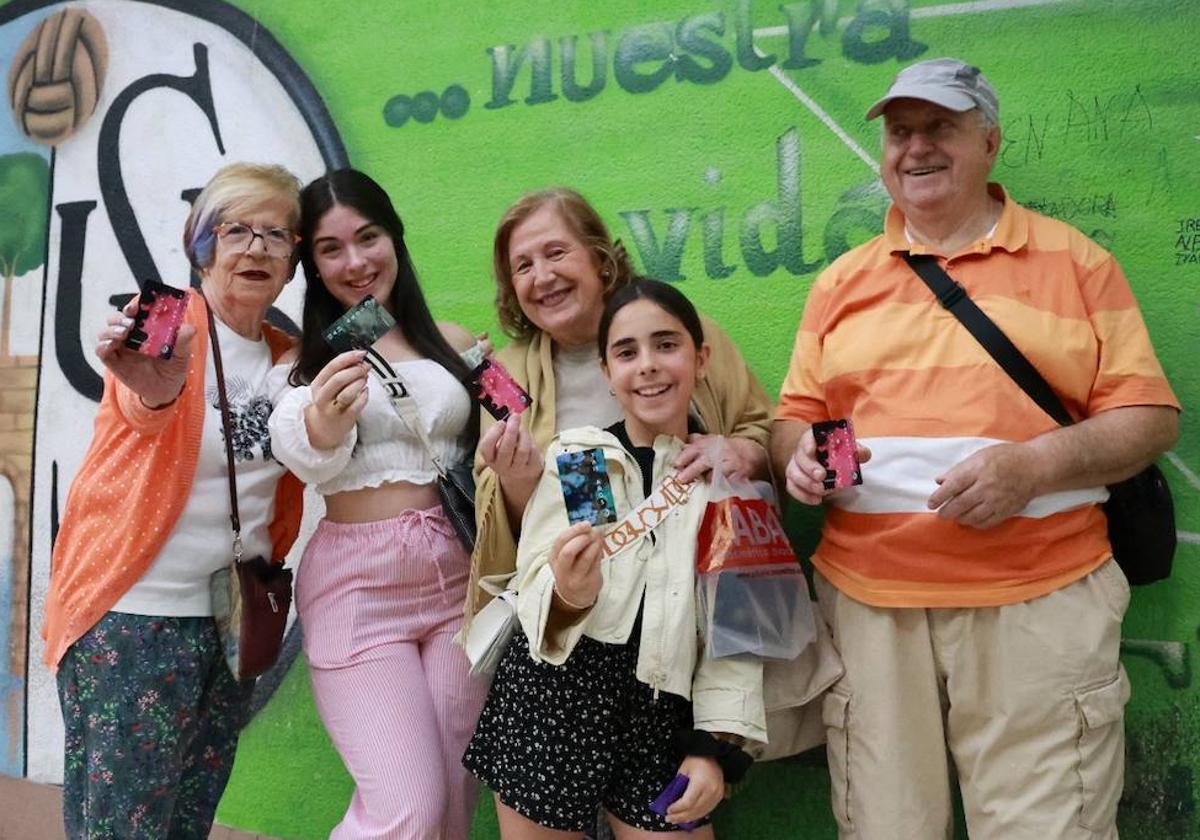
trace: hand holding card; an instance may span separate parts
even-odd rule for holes
[[[137,309],[133,316],[133,322],[124,341],[125,346],[142,354],[165,360],[172,357],[178,334],[188,306],[189,291],[168,286],[156,281],[150,280],[145,282],[137,299]]]
[[[616,522],[617,518],[612,488],[603,451],[597,447],[574,452],[564,452],[557,456],[557,467],[570,523],[589,522],[592,526]]]
[[[827,491],[862,484],[861,469],[857,455],[857,443],[852,422],[848,419],[838,419],[814,423],[812,429],[816,450],[817,461],[827,469],[823,485]]]

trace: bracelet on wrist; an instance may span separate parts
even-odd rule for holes
[[[596,603],[595,598],[590,604],[584,605],[577,604],[563,596],[557,585],[556,581],[552,586],[554,596],[566,607],[577,612],[581,612],[591,608]]]

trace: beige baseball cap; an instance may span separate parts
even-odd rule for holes
[[[868,121],[879,117],[891,101],[902,98],[909,98],[927,101],[957,112],[964,112],[977,107],[991,123],[998,124],[999,103],[994,89],[978,67],[954,58],[937,58],[910,65],[898,73],[886,95],[875,103],[865,115]]]

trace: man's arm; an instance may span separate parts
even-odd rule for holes
[[[1107,410],[1069,427],[1059,428],[1024,442],[993,445],[969,456],[938,479],[939,487],[930,497],[927,505],[941,516],[975,527],[990,528],[1019,513],[1034,497],[1050,493],[1112,484],[1136,474],[1174,444],[1179,435],[1179,413],[1171,406],[1130,406]]]

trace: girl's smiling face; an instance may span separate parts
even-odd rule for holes
[[[602,365],[615,397],[624,409],[627,432],[632,442],[640,446],[650,446],[657,435],[671,435],[686,439],[689,404],[697,379],[703,375],[709,354],[708,344],[698,347],[683,323],[655,301],[639,298],[622,307],[611,320]]]

